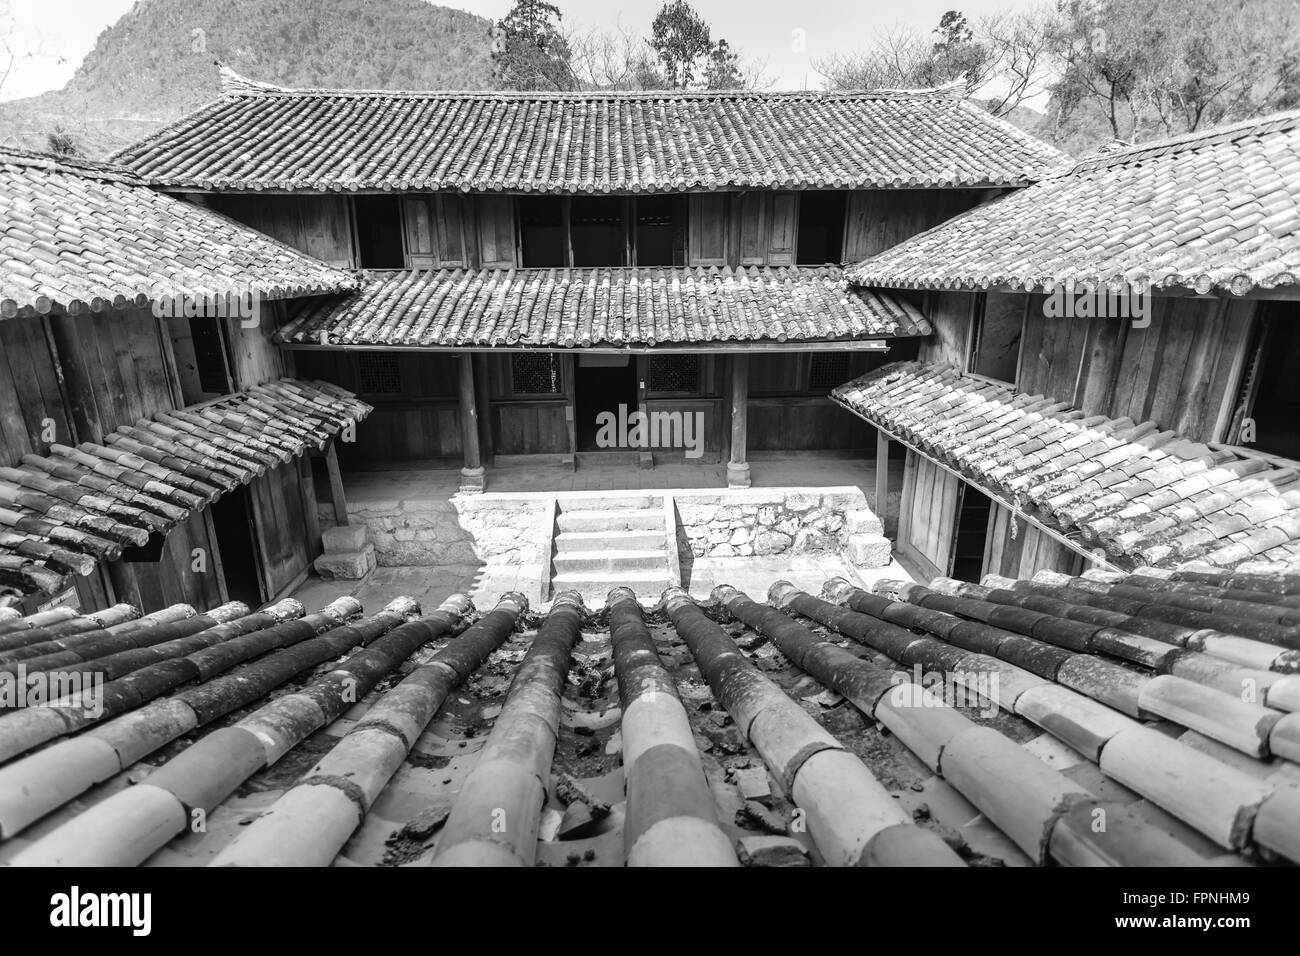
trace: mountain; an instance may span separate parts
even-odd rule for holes
[[[418,0],[139,0],[131,11],[103,32],[68,84],[61,90],[0,104],[0,144],[46,149],[49,134],[61,128],[82,155],[100,158],[218,97],[217,59],[248,77],[287,86],[383,89],[486,89],[495,86],[491,75],[489,19]]]

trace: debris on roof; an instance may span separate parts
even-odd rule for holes
[[[52,668],[51,643],[64,649],[58,665],[93,689],[46,706],[0,714],[0,860],[10,865],[853,865],[1190,865],[1300,861],[1300,576],[1146,569],[1133,575],[1091,572],[1077,579],[1044,572],[1031,580],[880,582],[870,592],[834,578],[818,597],[778,581],[763,599],[723,585],[703,604],[672,587],[652,609],[621,588],[594,614],[571,592],[535,613],[520,594],[506,594],[485,614],[457,594],[432,611],[402,597],[370,616],[350,597],[309,614],[293,600],[251,614],[242,606],[146,623],[122,607],[85,618],[63,610],[0,621],[0,679],[24,662]]]

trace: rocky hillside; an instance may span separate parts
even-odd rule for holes
[[[489,20],[419,0],[140,0],[130,12],[102,34],[65,89],[0,104],[0,143],[46,150],[49,133],[61,128],[81,154],[100,158],[215,98],[220,90],[214,60],[221,60],[248,77],[283,85],[358,88],[476,89],[491,87]]]

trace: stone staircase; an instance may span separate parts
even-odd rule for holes
[[[589,605],[603,604],[609,590],[617,586],[631,587],[644,602],[653,602],[669,584],[675,584],[668,547],[676,547],[675,532],[670,542],[663,499],[650,496],[629,496],[576,500],[560,503],[552,564],[551,595],[563,590],[578,590]]]

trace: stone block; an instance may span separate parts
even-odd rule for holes
[[[322,543],[327,554],[338,553],[351,553],[361,551],[370,541],[370,530],[366,524],[359,523],[326,528],[322,532]]]
[[[737,840],[737,856],[742,865],[756,867],[805,867],[811,865],[807,852],[801,843],[791,837],[771,835],[772,836],[747,836]]]
[[[366,544],[361,550],[353,552],[322,554],[314,563],[315,570],[323,578],[329,580],[339,579],[346,580],[357,580],[365,577],[376,565],[375,549],[373,544]]]
[[[847,531],[854,535],[874,535],[878,536],[883,534],[883,526],[876,514],[869,509],[862,508],[850,511],[845,515]]]
[[[775,531],[766,531],[757,535],[753,545],[754,553],[760,555],[769,555],[782,553],[790,548],[792,539],[789,535]]]
[[[846,556],[855,567],[872,568],[884,567],[889,564],[892,551],[891,541],[881,535],[865,534],[850,534],[846,547]]]

